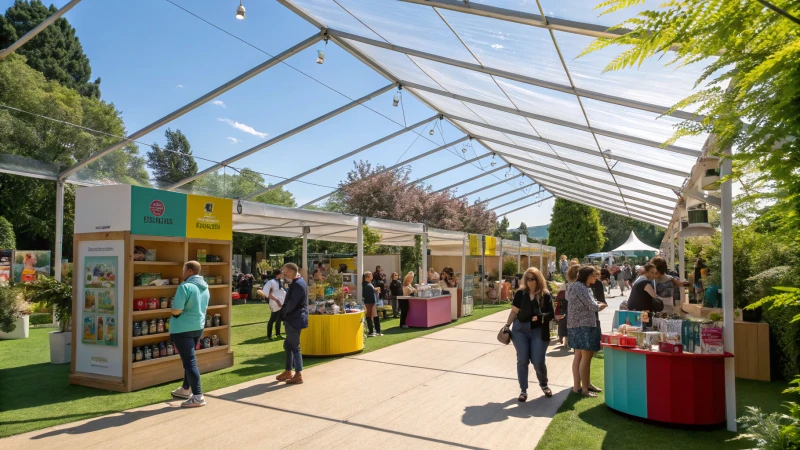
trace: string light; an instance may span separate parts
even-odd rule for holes
[[[323,64],[325,59],[325,49],[323,49],[317,51],[318,55],[318,57],[316,61],[317,64]],[[325,48],[327,47],[328,39],[326,36],[325,41]]]
[[[246,16],[246,12],[245,8],[242,4],[242,0],[240,0],[240,4],[237,8],[236,15],[235,14],[236,19],[240,20],[244,20]]]
[[[510,163],[508,166],[508,170],[506,174],[505,175],[506,178],[509,178],[511,175],[512,166]]]
[[[493,153],[492,160],[490,165],[493,167],[496,166],[497,163],[495,159],[496,155],[497,154]]]

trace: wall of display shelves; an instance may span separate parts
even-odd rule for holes
[[[136,369],[143,367],[156,365],[170,363],[181,365],[181,363],[179,355],[172,355],[166,357],[136,362],[132,363],[133,368]],[[194,351],[199,359],[204,355],[210,353],[223,351],[228,349],[229,345],[219,345],[221,346],[198,350]]]

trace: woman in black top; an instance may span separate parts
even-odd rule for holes
[[[391,281],[389,287],[390,299],[394,317],[399,317],[398,297],[403,296],[403,292],[402,283],[399,279],[398,273],[391,273]]]
[[[643,276],[636,280],[632,288],[628,301],[628,310],[633,311],[649,311],[654,312],[654,307],[653,300],[657,295],[655,288],[652,281],[657,275],[657,268],[652,264],[648,263],[643,267],[644,271]]]
[[[551,296],[546,286],[543,275],[537,268],[528,268],[524,274],[524,287],[516,291],[512,305],[512,310],[507,321],[506,330],[513,324],[511,336],[517,355],[517,373],[521,391],[518,400],[524,403],[527,399],[529,363],[533,364],[539,384],[546,397],[552,397],[553,393],[548,386],[547,370],[545,362],[545,356],[550,340],[550,330],[549,323],[554,319],[554,310]]]
[[[372,272],[367,271],[363,273],[362,284],[362,299],[365,306],[367,323],[369,332],[368,337],[382,336],[380,325],[380,320],[377,314],[376,301],[376,288],[372,285],[373,276]]]
[[[386,282],[385,275],[382,271],[380,266],[377,266],[375,272],[373,272],[373,277],[372,284],[376,289],[377,294],[378,292],[378,298],[382,300],[386,300]]]

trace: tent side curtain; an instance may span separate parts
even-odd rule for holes
[[[462,256],[464,252],[464,245],[467,234],[460,232],[437,229],[428,229],[427,233],[428,237],[428,248],[432,256]]]
[[[291,208],[246,201],[241,201],[242,213],[237,212],[237,203],[233,203],[233,231],[254,234],[295,238],[302,238],[304,226],[310,228],[308,239],[347,243],[356,243],[359,218],[355,216],[329,212]]]
[[[372,230],[380,231],[381,237],[379,244],[395,246],[415,246],[415,236],[420,235],[424,232],[424,227],[422,224],[396,221],[383,219],[365,218],[365,225]]]

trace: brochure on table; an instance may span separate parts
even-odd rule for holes
[[[125,308],[123,291],[124,281],[124,271],[125,243],[121,240],[104,240],[102,241],[83,241],[79,243],[76,271],[77,275],[78,297],[77,322],[79,329],[76,350],[76,369],[80,372],[121,377],[123,369],[123,354],[120,350],[120,341],[125,332],[125,325],[121,313]]]

